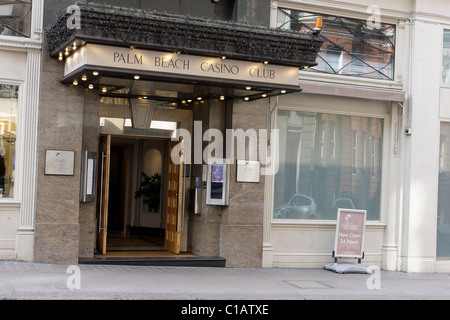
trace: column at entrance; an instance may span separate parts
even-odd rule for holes
[[[226,258],[226,267],[235,267],[258,268],[262,267],[263,228],[264,210],[264,195],[265,175],[260,175],[259,182],[238,182],[236,178],[236,160],[251,160],[250,148],[256,148],[257,154],[260,144],[267,145],[267,141],[262,141],[266,139],[260,133],[259,129],[267,129],[267,116],[269,109],[269,99],[259,100],[251,102],[236,99],[226,115],[230,120],[229,127],[235,131],[242,129],[245,135],[255,133],[258,140],[246,139],[245,152],[246,159],[236,159],[240,156],[236,153],[236,139],[235,143],[235,156],[230,167],[230,204],[223,211],[221,227],[221,256]],[[261,160],[259,154],[256,160]]]
[[[195,177],[202,177],[204,160],[202,152],[210,142],[202,140],[209,138],[204,135],[208,129],[216,129],[224,133],[225,129],[226,102],[215,99],[209,99],[202,102],[196,102],[193,107],[193,115],[195,123],[192,138],[192,146],[191,161],[193,165],[191,184],[191,190],[195,190]],[[223,208],[219,206],[206,205],[206,190],[203,190],[200,210],[201,214],[196,214],[190,213],[189,230],[189,251],[200,256],[213,257],[218,257],[220,254],[220,227],[222,219],[222,212]],[[200,143],[201,148],[197,148]],[[198,151],[201,151],[199,155]]]
[[[39,121],[38,154],[36,186],[37,184],[36,197],[34,261],[41,263],[50,263],[73,264],[78,263],[80,234],[80,201],[80,174],[85,103],[90,100],[98,102],[98,94],[87,89],[64,85],[60,83],[60,76],[63,72],[64,65],[44,55],[45,62],[41,75],[41,93]],[[73,175],[46,174],[46,150],[69,151],[74,153]]]
[[[194,133],[192,137],[193,150],[192,154],[193,168],[193,184],[196,177],[202,177],[203,165],[197,163],[200,156],[205,164],[204,156],[208,146],[214,143],[214,138],[210,141],[206,131],[215,129],[215,134],[219,131],[223,133],[223,157],[231,156],[230,173],[229,206],[206,205],[206,190],[203,190],[200,210],[201,214],[190,214],[190,226],[189,251],[202,256],[219,257],[226,258],[226,267],[241,267],[258,268],[262,266],[263,229],[264,209],[264,190],[265,180],[264,176],[260,176],[259,182],[238,182],[236,178],[236,161],[241,155],[237,153],[237,138],[233,138],[235,148],[234,155],[227,154],[227,145],[231,143],[229,133],[240,131],[245,135],[250,134],[245,140],[245,155],[242,160],[249,160],[249,150],[258,150],[260,141],[259,130],[267,128],[267,115],[269,108],[269,100],[259,100],[252,102],[239,99],[224,101],[212,99],[203,103],[197,103],[194,107]],[[203,154],[197,156],[194,152],[200,149],[195,145],[201,143]],[[256,132],[256,140],[248,138]]]

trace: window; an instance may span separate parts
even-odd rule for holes
[[[450,162],[448,161],[450,158],[449,147],[446,146],[450,144],[450,123],[441,123],[439,166],[438,204],[437,225],[437,258],[440,259],[450,260],[450,199],[449,195],[450,191]]]
[[[380,214],[382,142],[383,130],[383,119],[332,114],[282,110],[278,110],[277,117],[277,127],[279,131],[279,169],[275,177],[274,200],[274,219],[323,219],[332,220],[336,219],[338,208],[362,209],[367,211],[367,220],[379,220]],[[373,142],[371,146],[371,161],[355,161],[363,158],[364,148],[356,148],[357,144],[363,144],[357,137],[370,137]],[[324,150],[331,150],[329,155],[324,155]]]
[[[15,157],[16,130],[17,124],[18,96],[18,86],[14,85],[4,85],[0,84],[0,197],[14,198],[14,183]]]
[[[450,30],[444,30],[443,43],[443,50],[442,71],[442,84],[445,85],[450,85]]]
[[[26,37],[30,37],[31,27],[31,16],[32,0],[0,0],[0,35],[15,36]]]
[[[376,29],[365,20],[361,20],[286,9],[279,8],[277,22],[279,28],[295,30],[312,30],[315,25],[316,17],[323,17],[323,29],[320,35],[324,42],[317,59],[318,66],[308,69],[312,71],[331,74],[354,76],[375,79],[394,80],[395,25],[383,23],[380,24],[380,28]]]

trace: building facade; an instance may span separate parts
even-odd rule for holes
[[[35,196],[36,186],[35,182],[37,157],[36,148],[37,121],[43,32],[42,25],[43,1],[23,1],[15,3],[11,1],[0,4],[1,25],[0,30],[0,58],[1,62],[0,75],[1,124],[0,149],[1,160],[0,167],[1,177],[0,195],[2,199],[0,206],[1,225],[0,230],[0,258],[5,260],[14,259],[29,261],[33,259]]]
[[[272,4],[272,23],[282,27],[300,30],[311,26],[311,19],[317,15],[324,16],[324,30],[321,35],[326,38],[319,55],[319,65],[311,70],[300,72],[301,100],[288,95],[278,101],[278,111],[275,115],[279,128],[286,137],[280,140],[280,170],[266,186],[266,208],[273,208],[275,212],[267,212],[267,221],[271,219],[270,228],[266,225],[265,251],[268,266],[318,266],[329,261],[330,248],[334,242],[336,201],[343,207],[367,210],[364,263],[378,265],[387,270],[398,270],[410,272],[440,272],[448,270],[445,213],[445,173],[446,115],[445,48],[448,19],[444,3],[431,1],[367,2],[340,2],[339,6],[325,1],[279,1]],[[285,216],[292,194],[303,194],[315,200],[314,213],[308,221]]]
[[[12,10],[30,10],[28,18],[2,32],[0,54],[7,63],[0,77],[3,120],[0,153],[5,163],[1,209],[1,258],[48,263],[74,263],[99,260],[126,247],[135,251],[144,239],[144,249],[222,259],[227,267],[275,267],[318,268],[332,261],[338,208],[366,210],[363,264],[407,272],[446,272],[450,271],[447,183],[449,118],[448,63],[450,36],[450,6],[440,1],[268,1],[139,1],[86,2],[35,0],[26,5],[0,5],[2,16],[14,17]],[[322,30],[316,30],[317,17],[322,19]],[[229,159],[224,166],[219,160]]]

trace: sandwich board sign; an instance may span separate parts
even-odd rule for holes
[[[332,270],[341,273],[348,273],[352,272],[361,273],[371,273],[371,271],[361,265],[361,260],[364,256],[363,248],[366,217],[367,211],[363,210],[347,209],[339,208],[337,214],[337,221],[336,228],[335,243],[333,252],[334,262],[326,265],[324,269]],[[353,258],[358,259],[358,264],[341,264],[337,263],[337,258]]]

